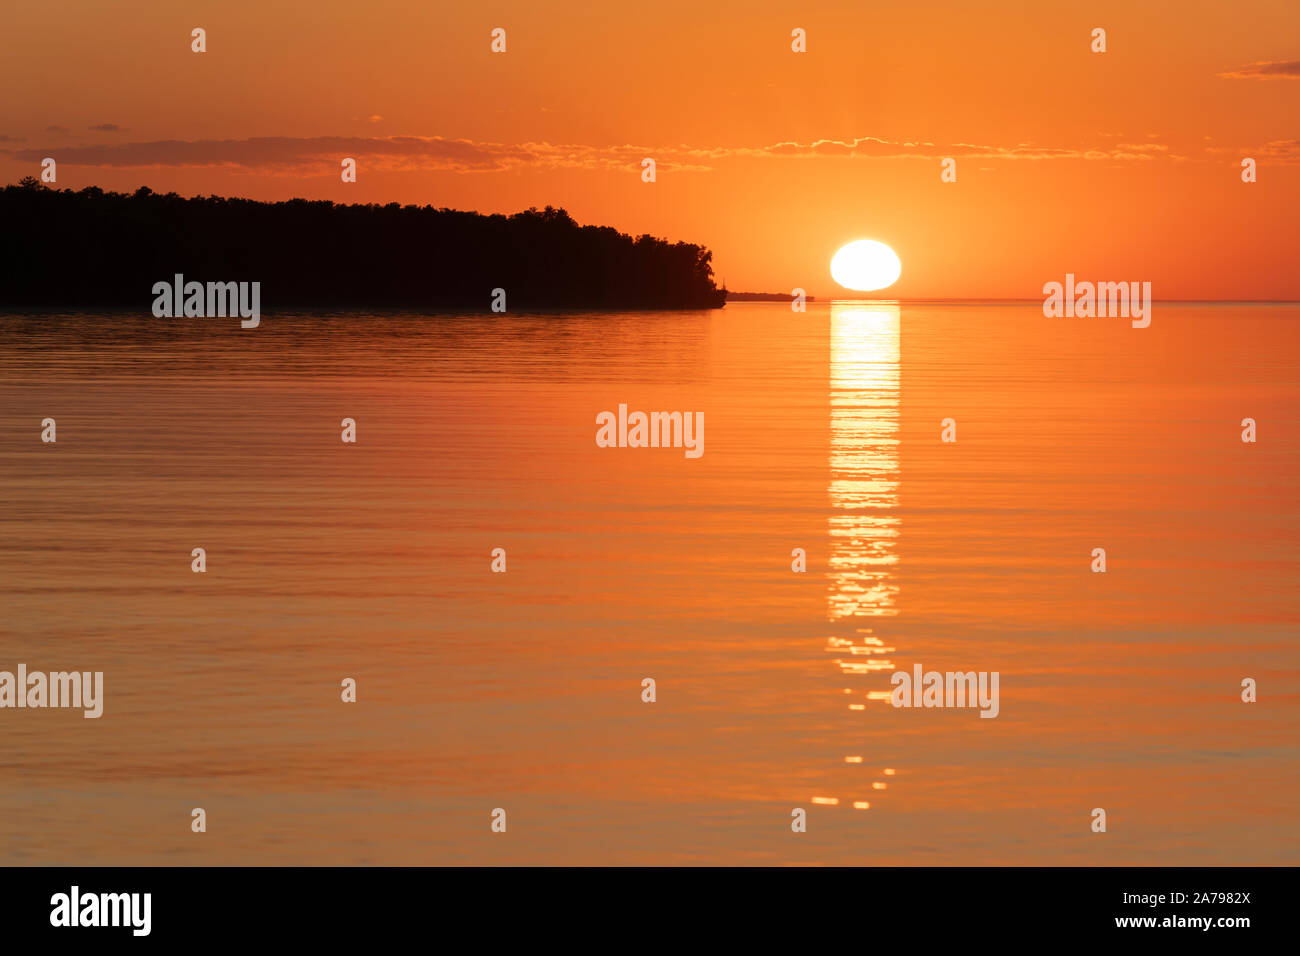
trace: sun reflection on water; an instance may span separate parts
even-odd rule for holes
[[[844,677],[870,677],[895,668],[888,656],[896,650],[865,624],[899,614],[896,571],[899,530],[900,309],[896,304],[831,303],[830,408],[830,537],[828,617],[836,633],[827,638],[827,650],[837,654],[833,661]],[[850,689],[850,712],[865,711],[865,702],[889,701],[889,690]],[[846,756],[845,764],[862,764],[862,756]],[[870,802],[853,800],[853,807],[867,810]],[[886,784],[876,781],[871,789],[884,791]]]

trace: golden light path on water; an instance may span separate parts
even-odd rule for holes
[[[836,655],[832,660],[846,679],[845,698],[850,712],[864,711],[868,701],[889,701],[889,689],[863,689],[859,679],[893,670],[894,666],[887,656],[895,651],[867,623],[898,615],[898,586],[895,576],[899,530],[900,311],[897,304],[831,303],[830,406],[830,537],[828,618],[833,626],[827,649]],[[863,763],[862,755],[847,755],[845,763]],[[855,809],[869,809],[869,801],[853,800]],[[873,790],[886,790],[886,782],[874,781]],[[881,768],[881,773],[892,777],[895,768]]]

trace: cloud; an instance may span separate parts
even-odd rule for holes
[[[848,140],[817,140],[806,143],[783,142],[763,147],[694,151],[708,157],[743,156],[807,157],[826,156],[885,159],[930,159],[949,158],[1024,160],[1147,160],[1162,154],[1169,147],[1157,144],[1124,144],[1102,147],[1052,147],[1029,143],[1005,146],[967,143],[936,144],[931,142],[894,141],[867,136]]]
[[[0,135],[0,143],[8,142],[13,143],[25,141],[23,137],[13,137],[6,135]]]
[[[46,127],[44,131],[48,133],[61,134],[69,134],[71,130],[62,126],[52,125]]]
[[[110,123],[104,123],[89,127],[87,128],[92,131],[105,132],[116,132],[121,130],[118,124]]]
[[[246,139],[184,141],[176,140],[83,146],[61,149],[60,164],[72,166],[123,167],[236,167],[290,173],[311,170],[337,170],[343,156],[363,160],[369,168],[403,171],[436,170],[459,172],[500,171],[523,168],[639,169],[642,157],[659,155],[640,146],[598,147],[541,143],[507,144],[435,137],[401,136],[382,137],[330,136],[322,137],[261,137]],[[681,149],[664,150],[660,168],[687,168],[693,165],[671,157],[683,153]],[[23,151],[16,155],[21,159],[37,151]]]
[[[957,158],[1018,161],[1066,160],[1145,161],[1171,158],[1168,146],[1155,143],[1127,144],[1087,147],[1054,147],[1028,143],[1005,146],[964,143],[941,144],[919,141],[893,141],[867,135],[848,140],[820,139],[807,142],[785,141],[761,146],[693,147],[682,144],[650,146],[629,144],[600,146],[546,143],[504,143],[418,136],[325,136],[317,137],[264,137],[218,140],[170,140],[60,148],[60,165],[102,167],[232,167],[286,175],[337,172],[342,157],[354,157],[374,171],[443,171],[465,173],[532,169],[639,170],[644,157],[654,158],[661,171],[710,171],[720,162],[739,159],[799,159],[821,157],[856,159],[922,159]],[[20,160],[39,159],[42,150],[9,150]]]
[[[1234,164],[1244,157],[1254,158],[1262,163],[1266,162],[1271,165],[1300,165],[1300,138],[1289,140],[1276,140],[1252,146],[1224,147],[1211,146],[1206,148],[1205,153],[1220,157],[1230,157]]]
[[[1256,158],[1262,157],[1267,160],[1283,165],[1300,165],[1300,139],[1271,141],[1256,149],[1252,155]]]
[[[1254,63],[1226,72],[1215,74],[1219,77],[1235,79],[1300,79],[1300,60],[1292,61],[1263,61]]]

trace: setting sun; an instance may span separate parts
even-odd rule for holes
[[[901,273],[901,263],[898,257],[888,245],[874,240],[865,239],[852,242],[840,248],[831,260],[830,269],[832,277],[844,288],[856,291],[873,291],[889,287],[897,281]]]

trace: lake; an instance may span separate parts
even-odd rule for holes
[[[0,709],[0,864],[696,864],[1293,865],[1300,863],[1299,784],[1300,305],[1156,303],[1149,329],[1118,319],[1043,317],[1041,303],[810,303],[806,313],[758,301],[704,312],[538,315],[266,315],[253,331],[233,319],[156,319],[147,314],[0,315],[0,669],[103,671],[104,716],[86,720],[79,709]],[[597,447],[597,414],[620,407],[703,413],[703,450]],[[926,670],[999,672],[1000,710],[891,707],[891,672]],[[191,809],[202,807],[208,830],[191,833]],[[56,419],[57,442],[42,442],[42,419]],[[206,549],[206,572],[191,572],[192,549]],[[1242,679],[1257,681],[1257,702],[1242,702]],[[506,810],[506,833],[491,832],[493,809]],[[806,833],[791,832],[793,809],[806,810]],[[1106,810],[1107,832],[1092,832],[1093,808]],[[1243,418],[1257,422],[1257,442],[1242,442]],[[356,680],[356,703],[341,701],[343,679]],[[341,441],[343,418],[355,420],[356,443]]]

